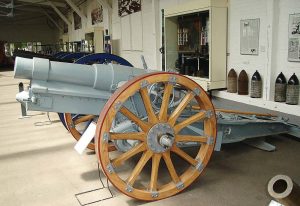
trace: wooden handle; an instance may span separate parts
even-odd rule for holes
[[[237,110],[220,109],[219,109],[218,108],[214,110],[217,112],[231,113],[234,114],[249,115],[264,116],[272,117],[276,117],[276,115],[274,115],[267,113],[262,113],[248,112]],[[200,107],[198,106],[192,106],[192,109],[199,110],[200,110]]]

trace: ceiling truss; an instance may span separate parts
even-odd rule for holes
[[[81,11],[80,10],[75,4],[72,0],[65,0],[76,13],[80,16],[83,21],[86,21],[87,19],[87,18],[83,12]]]
[[[67,14],[74,11],[81,17],[82,21],[87,21],[87,17],[84,12],[78,7],[88,0],[26,0],[0,0],[0,23],[11,24],[19,24],[19,22],[23,22],[42,18],[46,18],[55,25],[57,29],[62,30],[62,26],[58,23],[58,19],[62,19],[68,26],[71,26],[72,22],[68,19]],[[100,0],[101,3],[106,4],[105,7],[109,5],[106,0]]]

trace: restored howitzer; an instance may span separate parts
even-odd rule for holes
[[[28,110],[48,111],[79,114],[87,114],[74,121],[75,126],[86,121],[97,121],[97,129],[95,137],[95,149],[104,172],[113,185],[123,193],[134,198],[145,200],[156,200],[168,197],[178,193],[190,185],[201,174],[208,163],[214,149],[219,150],[222,143],[236,142],[251,138],[273,134],[288,133],[299,134],[299,128],[281,119],[268,114],[254,114],[229,112],[224,110],[216,112],[210,99],[205,91],[195,82],[187,77],[174,73],[144,70],[136,68],[110,64],[81,65],[57,62],[37,58],[29,59],[17,58],[15,66],[15,77],[30,79],[31,83],[29,91],[17,94],[18,101],[25,103]],[[151,173],[148,181],[141,177],[147,177],[143,170],[151,159]],[[258,147],[271,150],[275,148],[263,142]],[[166,170],[160,170],[162,161],[166,162]],[[179,157],[184,161],[174,161],[174,155]],[[129,159],[133,161],[138,157],[137,164],[130,164]],[[193,147],[193,150],[185,150],[184,147]],[[125,171],[130,171],[129,175]]]

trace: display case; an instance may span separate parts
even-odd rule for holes
[[[164,17],[165,36],[164,40],[165,50],[165,70],[167,71],[176,69],[181,74],[187,75],[198,83],[206,90],[226,88],[226,52],[227,30],[227,0],[205,0],[201,1],[193,1],[181,4],[175,6],[164,10]]]

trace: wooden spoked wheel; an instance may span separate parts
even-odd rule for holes
[[[78,142],[81,137],[83,133],[87,128],[92,121],[97,121],[97,116],[93,115],[73,115],[70,113],[64,113],[65,122],[69,131],[74,138],[75,138]],[[88,145],[87,147],[91,150],[94,150],[95,147],[94,142],[95,141],[91,141]]]
[[[107,177],[114,186],[123,193],[134,198],[149,201],[161,199],[174,195],[187,187],[200,175],[207,164],[213,151],[216,137],[216,119],[213,105],[206,93],[197,83],[186,77],[178,74],[161,72],[143,75],[135,78],[129,81],[115,92],[105,105],[98,119],[96,135],[95,141],[96,145],[95,149],[103,170]],[[159,112],[155,110],[151,104],[151,99],[149,93],[149,87],[154,84],[164,85],[164,92]],[[119,140],[131,142],[132,147],[126,151],[109,151],[110,142]],[[125,121],[131,121],[137,128],[135,132],[131,131],[115,132],[112,128],[117,126],[119,117],[121,117],[120,125]],[[181,100],[174,108],[170,108],[170,96],[181,96],[176,94],[176,92],[180,93],[182,90],[185,95]],[[194,142],[197,146],[194,156],[183,149],[180,145],[190,142]],[[194,125],[202,125],[202,134],[187,133],[189,126]],[[147,117],[140,117],[140,114],[134,110],[140,102],[143,106]],[[187,165],[186,169],[179,168],[174,160],[174,155]],[[185,115],[187,111],[191,111],[191,103],[196,104],[202,110],[192,111],[193,115]],[[140,95],[140,101],[136,102],[134,107],[130,106],[132,102],[132,97]],[[152,171],[148,176],[143,174]]]

